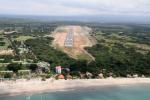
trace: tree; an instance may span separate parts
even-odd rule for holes
[[[17,73],[19,69],[20,70],[25,69],[22,65],[23,64],[14,63],[10,63],[12,64],[7,65],[7,70],[13,71],[13,72]]]
[[[28,68],[34,72],[35,72],[38,67],[36,64],[29,64],[31,65],[27,66]]]

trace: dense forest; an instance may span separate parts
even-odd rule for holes
[[[91,71],[91,67],[89,67],[87,61],[83,60],[77,60],[70,57],[66,54],[61,51],[58,50],[53,48],[52,46],[51,48],[51,43],[53,39],[54,38],[47,37],[45,38],[40,38],[34,39],[30,39],[25,42],[26,46],[32,50],[36,56],[39,61],[45,61],[50,63],[51,65],[51,70],[54,71],[55,66],[61,65],[64,68],[69,68],[71,72],[69,72],[73,75],[79,75],[79,72],[85,73],[87,71]],[[95,70],[94,66],[93,69]],[[63,72],[64,74],[66,73],[64,72]]]
[[[95,67],[100,69],[104,69],[108,72],[106,73],[113,73],[113,77],[114,76],[126,77],[127,75],[131,75],[137,74],[140,76],[144,75],[145,76],[150,76],[150,45],[149,47],[150,41],[150,29],[149,25],[135,25],[129,24],[131,25],[125,24],[126,25],[118,24],[120,25],[110,24],[93,24],[88,26],[92,28],[91,36],[92,35],[97,40],[97,44],[92,47],[90,47],[84,48],[96,58],[95,62],[93,62]]]
[[[144,55],[138,52],[133,48],[127,48],[125,47],[121,44],[116,44],[110,48],[106,46],[101,44],[97,44],[91,48],[86,48],[86,50],[90,53],[96,58],[94,66],[100,69],[107,69],[105,70],[109,73],[113,73],[114,76],[126,77],[128,73],[129,74],[132,75],[137,74],[141,76],[143,75],[148,76],[150,76],[150,52]]]
[[[34,53],[36,56],[38,60],[49,62],[51,65],[51,66],[55,67],[57,65],[61,65],[65,67],[69,67],[74,60],[74,59],[71,58],[66,54],[58,50],[57,50],[50,46],[53,39],[53,38],[48,37],[46,38],[41,38],[43,37],[35,39],[30,39],[25,42],[26,46],[30,48]]]
[[[34,53],[37,56],[38,60],[43,60],[49,62],[51,65],[52,70],[56,65],[60,65],[64,67],[70,68],[73,73],[75,72],[79,72],[79,71],[84,73],[88,71],[89,72],[90,72],[94,75],[95,75],[99,74],[104,68],[106,71],[105,76],[109,76],[109,73],[113,73],[113,76],[116,77],[126,77],[128,73],[129,74],[132,75],[137,74],[140,76],[144,75],[146,76],[150,76],[150,66],[149,68],[150,62],[150,52],[149,52],[146,54],[142,54],[138,52],[136,52],[135,48],[128,48],[119,43],[114,44],[111,48],[106,46],[102,44],[97,44],[92,47],[90,47],[84,48],[96,58],[95,61],[88,63],[85,61],[78,61],[69,57],[69,56],[62,52],[55,49],[50,46],[53,39],[48,37],[49,38],[45,38],[31,39],[26,41],[25,43]]]

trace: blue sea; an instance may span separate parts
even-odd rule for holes
[[[82,88],[82,89],[80,88],[73,90],[66,91],[52,92],[49,91],[49,92],[38,94],[31,94],[12,96],[0,96],[0,100],[150,100],[150,84],[146,84],[141,85],[137,85],[121,86],[114,86],[96,87]]]

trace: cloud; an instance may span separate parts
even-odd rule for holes
[[[38,15],[59,15],[64,16],[81,15],[121,15],[148,16],[150,15],[150,0],[0,0],[0,13],[9,14],[19,14]]]

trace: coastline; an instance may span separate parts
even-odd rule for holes
[[[24,79],[18,80],[16,82],[12,81],[8,81],[2,82],[0,84],[0,96],[5,95],[14,95],[27,94],[31,94],[47,92],[67,91],[72,90],[79,88],[83,88],[96,87],[115,86],[124,86],[128,85],[145,84],[149,84],[150,86],[150,78],[109,78],[105,79],[84,79],[66,80],[58,80],[48,79],[45,81],[41,81],[41,79],[36,79],[28,80],[28,81]]]

